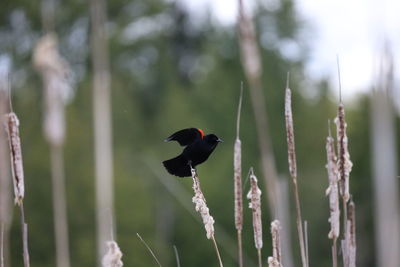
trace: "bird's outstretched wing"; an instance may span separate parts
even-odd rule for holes
[[[168,141],[176,141],[182,146],[186,146],[194,142],[199,139],[201,139],[204,137],[204,133],[202,130],[195,128],[187,128],[176,132],[164,140],[167,142]]]

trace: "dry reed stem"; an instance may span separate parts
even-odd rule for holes
[[[305,249],[304,236],[302,224],[302,220],[300,203],[298,190],[297,177],[297,169],[295,147],[293,121],[292,111],[291,104],[291,91],[288,85],[288,80],[287,82],[287,87],[285,93],[285,115],[286,127],[288,150],[288,155],[289,171],[292,179],[293,185],[293,189],[297,214],[296,221],[301,253],[302,265],[304,267],[308,266],[307,263],[307,259]]]
[[[214,218],[210,215],[208,206],[207,205],[206,200],[200,186],[200,182],[195,169],[191,167],[191,171],[193,182],[193,189],[195,194],[191,201],[195,204],[195,210],[200,213],[206,231],[206,235],[208,239],[212,239],[219,263],[221,267],[223,266],[219,251],[214,235]]]
[[[182,266],[180,264],[180,259],[177,248],[174,244],[173,249],[174,247],[174,252],[177,264],[177,267],[178,267]]]
[[[7,115],[7,130],[9,142],[10,155],[12,171],[14,189],[15,203],[21,206],[23,201],[25,188],[24,187],[24,176],[21,145],[19,134],[19,121],[15,113],[12,112]]]
[[[107,244],[107,251],[102,260],[102,266],[105,267],[121,267],[123,266],[122,257],[123,255],[118,245],[115,241],[108,241]]]
[[[236,133],[236,138],[234,146],[234,204],[235,226],[237,231],[238,247],[238,256],[239,266],[243,267],[242,237],[243,217],[243,201],[242,197],[243,193],[242,184],[242,177],[241,154],[241,140],[239,139],[240,121],[241,110],[243,90],[243,82],[241,85],[241,89],[239,101],[237,114]]]
[[[259,266],[262,266],[261,257],[261,250],[263,246],[262,231],[261,208],[261,191],[258,186],[258,181],[254,173],[253,168],[251,168],[250,173],[250,189],[246,197],[250,200],[249,206],[252,210],[253,224],[255,247],[257,249]]]
[[[274,220],[271,224],[272,245],[272,257],[268,257],[268,266],[271,267],[281,267],[283,266],[281,262],[282,262],[281,249],[281,245],[280,230],[281,228],[279,220]]]
[[[149,246],[143,239],[138,232],[137,235],[140,240],[145,246],[149,252],[150,252],[152,256],[160,267],[162,267],[162,265],[161,264],[152,250]]]

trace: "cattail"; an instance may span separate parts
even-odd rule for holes
[[[20,139],[19,134],[19,120],[14,112],[11,112],[6,115],[7,120],[7,124],[6,126],[9,140],[10,158],[14,189],[15,203],[19,206],[21,214],[21,227],[23,246],[23,258],[25,267],[29,267],[30,263],[28,245],[28,227],[25,221],[24,209],[23,205],[24,193],[24,175],[22,157],[22,152]]]
[[[214,234],[214,222],[215,222],[213,218],[210,214],[209,212],[209,208],[207,206],[205,198],[201,190],[200,186],[200,182],[197,176],[196,171],[194,168],[191,169],[193,181],[193,189],[195,194],[193,198],[192,197],[192,201],[195,205],[195,210],[199,212],[202,218],[204,226],[206,231],[206,235],[208,239],[211,239]]]
[[[350,161],[350,157],[348,149],[348,140],[346,132],[347,124],[345,121],[345,116],[344,105],[340,102],[338,109],[338,113],[336,119],[335,117],[335,121],[337,128],[337,135],[338,157],[338,168],[340,187],[340,193],[345,202],[349,202],[348,201],[350,197],[349,188],[349,176],[352,169],[352,162]]]
[[[200,182],[195,169],[191,167],[191,171],[193,182],[193,189],[195,194],[193,198],[192,197],[192,201],[195,205],[195,210],[199,212],[202,218],[204,226],[206,231],[206,235],[208,239],[212,239],[216,252],[219,262],[220,267],[224,267],[223,266],[219,251],[214,235],[214,222],[215,222],[213,218],[210,214],[209,212],[209,208],[207,207],[206,200],[203,193],[202,193],[200,185]]]
[[[53,34],[47,34],[41,38],[35,48],[33,56],[34,65],[41,75],[43,79],[44,87],[45,106],[44,117],[44,132],[47,139],[52,145],[60,145],[64,142],[65,134],[65,124],[64,105],[67,99],[71,94],[72,90],[71,85],[70,74],[71,72],[67,63],[60,55],[57,48],[57,37]]]
[[[302,263],[303,267],[308,266],[307,261],[302,222],[301,210],[298,190],[297,179],[297,169],[295,148],[293,120],[291,102],[291,91],[289,87],[289,72],[287,78],[287,83],[285,93],[285,113],[286,129],[288,149],[288,156],[289,172],[291,176],[293,184],[294,190],[293,189],[294,194],[296,209],[297,216],[296,221],[299,240]]]
[[[102,266],[105,267],[121,267],[123,266],[122,257],[123,255],[118,245],[115,241],[108,241],[107,244],[107,251],[102,260]]]
[[[330,134],[327,138],[326,148],[327,156],[327,163],[326,167],[328,172],[329,186],[326,191],[326,195],[329,195],[330,216],[329,220],[331,227],[328,237],[335,240],[339,237],[340,229],[340,217],[339,202],[338,183],[338,179],[337,160],[335,152],[334,144],[334,140]]]
[[[261,195],[262,193],[258,186],[258,181],[256,177],[252,168],[251,167],[250,174],[250,189],[246,197],[250,200],[248,207],[252,209],[253,225],[255,248],[257,249],[258,255],[259,266],[262,266],[261,257],[261,250],[263,246],[262,231],[261,208]]]
[[[241,142],[239,138],[237,138],[235,142],[234,149],[234,186],[235,208],[235,226],[238,231],[242,231],[243,219],[243,203],[242,196],[241,163]]]
[[[12,113],[7,114],[7,130],[9,142],[10,153],[10,157],[11,161],[14,190],[15,199],[15,203],[21,207],[24,196],[24,174],[22,156],[21,144],[19,134],[19,121],[15,113],[11,112]]]
[[[242,184],[242,177],[241,154],[241,141],[239,137],[240,121],[241,108],[243,91],[243,81],[241,84],[241,89],[238,107],[236,129],[236,138],[234,146],[234,205],[235,227],[237,231],[238,245],[238,256],[239,266],[243,267],[242,237],[243,217],[243,201],[242,197],[243,193]]]
[[[263,246],[262,232],[261,209],[261,196],[262,192],[258,186],[258,182],[257,178],[254,174],[253,168],[252,170],[251,168],[250,177],[250,186],[251,186],[250,190],[247,195],[247,197],[250,201],[248,207],[252,209],[253,219],[253,223],[254,235],[255,245],[256,249],[261,249]]]
[[[268,258],[268,266],[271,267],[282,267],[281,258],[282,260],[281,253],[281,249],[280,230],[281,228],[279,220],[274,220],[271,224],[272,245],[273,256]]]

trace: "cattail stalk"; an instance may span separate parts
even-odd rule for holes
[[[327,138],[326,146],[327,158],[327,164],[326,166],[328,174],[329,186],[326,191],[326,195],[329,196],[330,217],[328,221],[330,222],[330,231],[328,237],[333,240],[332,253],[333,267],[337,267],[337,240],[339,236],[340,232],[340,214],[339,203],[338,180],[337,158],[335,151],[334,142],[329,129],[329,135]]]
[[[243,82],[241,85],[241,89],[237,115],[236,134],[236,138],[234,146],[234,206],[235,222],[235,226],[237,231],[238,247],[238,256],[239,266],[243,267],[243,262],[242,239],[243,215],[243,203],[242,194],[243,196],[242,187],[242,177],[241,154],[241,141],[239,137],[240,123],[240,119],[242,99],[243,89]]]
[[[258,186],[258,181],[254,173],[253,168],[251,168],[250,173],[250,191],[248,192],[247,197],[250,201],[248,206],[252,209],[253,225],[255,247],[257,250],[259,267],[263,266],[262,265],[261,256],[261,250],[263,246],[262,231],[261,208],[261,191]]]
[[[21,218],[21,225],[23,245],[23,253],[24,267],[28,267],[30,266],[28,246],[28,232],[27,225],[25,221],[25,217],[23,203],[24,195],[25,191],[24,182],[24,174],[22,156],[22,152],[20,139],[19,132],[19,121],[16,114],[13,112],[11,112],[5,116],[7,116],[7,130],[9,143],[11,167],[13,179],[15,202],[20,208]]]
[[[298,235],[299,239],[301,256],[302,262],[303,267],[307,267],[307,260],[305,248],[304,237],[302,222],[301,210],[299,196],[297,180],[297,170],[296,157],[294,136],[293,121],[291,103],[291,91],[289,87],[289,78],[288,76],[287,83],[285,94],[285,113],[286,127],[288,150],[288,155],[289,171],[292,179],[293,185],[293,189],[295,201],[297,217],[296,220]]]
[[[107,19],[107,9],[105,0],[90,0],[91,37],[93,80],[93,120],[95,165],[97,225],[97,245],[99,264],[105,248],[104,243],[109,239],[108,234],[110,228],[115,233],[115,225],[113,228],[109,223],[109,214],[113,215],[114,211],[113,172],[112,124],[111,120],[112,116],[111,99],[111,79],[108,49],[108,36],[106,27]]]
[[[58,42],[55,34],[48,33],[39,40],[35,48],[33,59],[35,67],[40,73],[42,77],[44,89],[44,101],[45,105],[43,114],[44,118],[43,128],[45,137],[50,145],[51,173],[52,178],[54,219],[56,252],[56,262],[58,267],[70,267],[68,226],[65,182],[63,152],[63,146],[65,138],[65,104],[66,96],[70,94],[72,90],[69,80],[67,78],[70,70],[68,65],[58,52]]]
[[[102,260],[102,266],[105,267],[121,267],[123,266],[122,257],[123,255],[118,245],[115,241],[108,241],[107,244],[107,251]]]
[[[356,265],[356,226],[355,209],[355,205],[353,201],[350,201],[348,209],[348,217],[345,235],[344,240],[342,240],[342,250],[344,267],[355,267]]]
[[[180,259],[178,251],[176,246],[174,244],[173,249],[174,247],[174,252],[177,264],[177,267],[178,267],[182,266],[180,264]]]
[[[281,245],[280,230],[281,228],[280,223],[278,220],[274,220],[271,224],[272,245],[272,257],[268,257],[268,266],[271,267],[283,267],[282,263],[281,250]]]
[[[191,201],[195,204],[195,210],[200,213],[206,231],[206,235],[208,239],[212,239],[219,263],[220,267],[224,267],[223,266],[219,251],[215,238],[214,233],[214,218],[210,215],[208,206],[207,205],[206,200],[200,186],[200,182],[195,169],[191,167],[191,171],[193,182],[193,189],[195,194]]]

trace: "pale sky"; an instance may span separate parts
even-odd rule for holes
[[[396,51],[400,44],[400,0],[294,0],[298,14],[310,24],[314,38],[310,41],[312,53],[306,66],[306,74],[311,80],[329,76],[333,84],[337,84],[337,75],[336,56],[338,55],[340,59],[341,76],[343,93],[344,98],[355,93],[369,90],[377,75],[377,65],[381,60],[382,46],[385,39],[391,44],[394,55],[393,59],[396,67],[400,61],[400,53]],[[214,20],[222,24],[231,24],[235,22],[237,14],[237,0],[180,0],[195,15],[200,15],[201,10],[211,9]],[[279,4],[280,0],[261,0],[261,4],[273,6]],[[245,5],[254,5],[255,0],[244,0]],[[400,77],[400,71],[397,69],[395,77]]]

